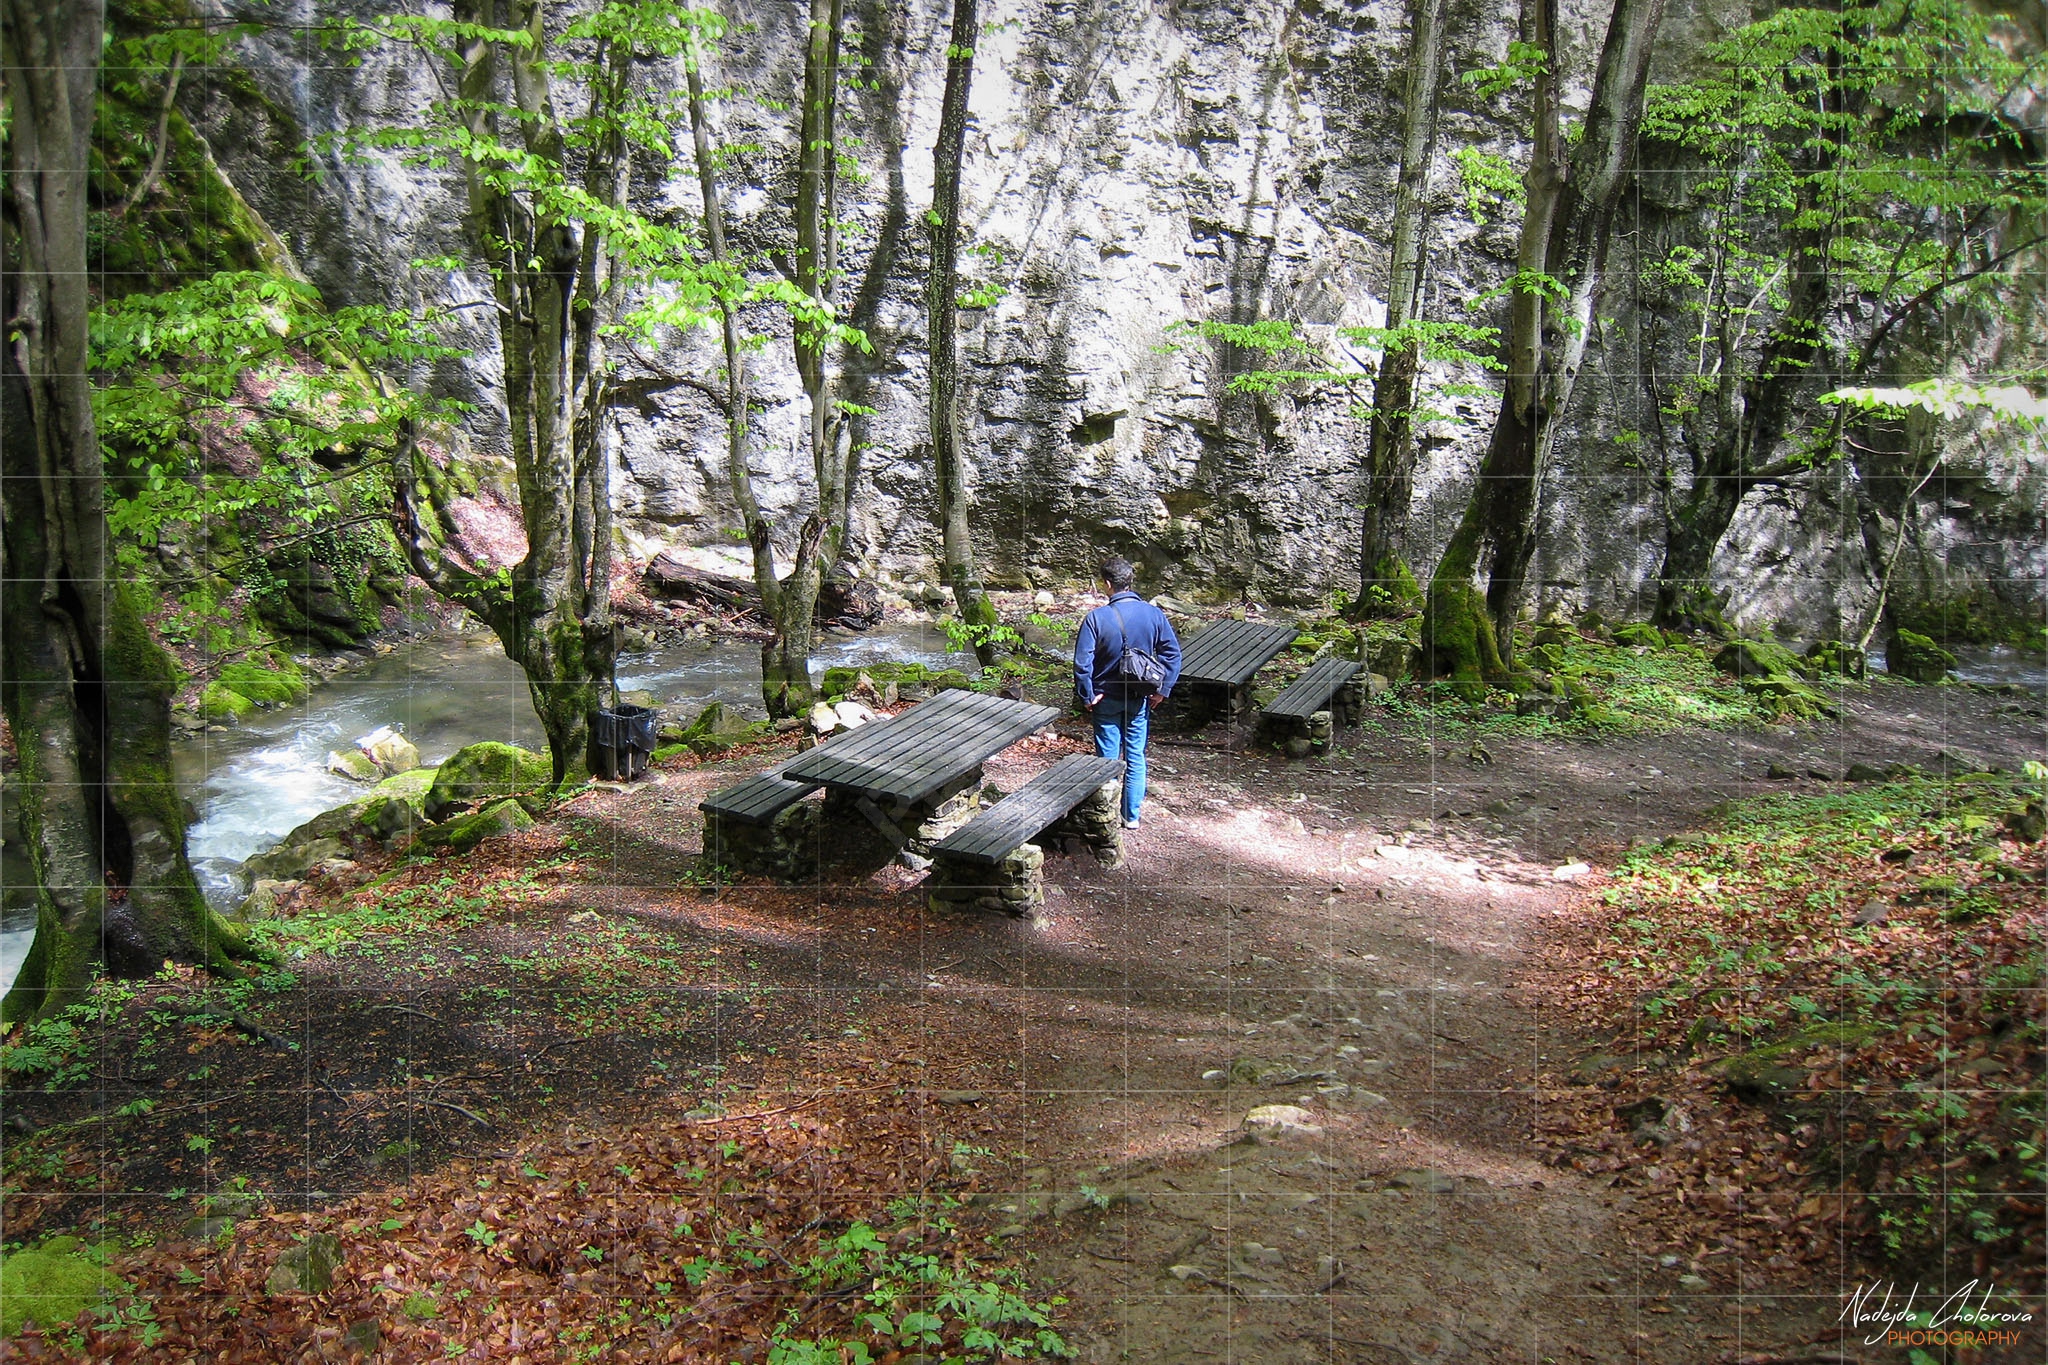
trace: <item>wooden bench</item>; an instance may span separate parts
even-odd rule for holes
[[[817,870],[817,805],[799,808],[800,801],[823,784],[783,777],[784,764],[709,795],[699,806],[705,817],[704,860],[709,868],[734,870],[789,881],[805,879]]]
[[[1122,760],[1075,754],[1062,760],[934,845],[928,901],[934,910],[995,909],[1026,917],[1043,903],[1042,851],[1031,844],[1049,831],[1083,841],[1105,865],[1115,866],[1123,856],[1118,801],[1125,764]]]
[[[1316,711],[1329,709],[1329,703],[1336,693],[1360,672],[1362,666],[1354,661],[1326,657],[1302,673],[1262,710],[1266,716],[1305,720]]]
[[[1249,683],[1256,672],[1289,646],[1299,633],[1294,626],[1244,621],[1223,621],[1207,627],[1184,644],[1179,682],[1176,686],[1177,713],[1185,725],[1199,726],[1220,710],[1228,719],[1235,719],[1245,708]]]
[[[1333,699],[1353,682],[1363,667],[1358,662],[1328,657],[1310,666],[1261,710],[1260,727],[1264,739],[1287,746],[1289,753],[1300,758],[1331,742],[1338,719]],[[1320,713],[1328,713],[1321,722],[1314,719]]]

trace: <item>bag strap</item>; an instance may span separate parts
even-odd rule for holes
[[[1117,657],[1121,658],[1123,651],[1129,647],[1128,634],[1128,623],[1117,608],[1115,602],[1109,602],[1104,605],[1118,621],[1123,645],[1117,650]]]

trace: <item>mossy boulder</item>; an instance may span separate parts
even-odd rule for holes
[[[723,752],[737,744],[761,737],[773,731],[770,723],[751,721],[732,708],[715,701],[710,703],[685,727],[676,735],[675,742],[700,755],[710,755]]]
[[[254,710],[254,703],[239,692],[219,682],[208,683],[202,692],[197,705],[201,715],[209,721],[223,721],[236,719]]]
[[[909,697],[917,692],[926,695],[949,689],[972,689],[974,680],[958,669],[935,668],[911,662],[877,662],[856,667],[848,666],[828,668],[823,675],[820,692],[828,700],[836,700],[853,692],[863,673],[880,689],[895,681],[902,696]]]
[[[1763,1102],[1788,1098],[1803,1092],[1809,1069],[1802,1064],[1812,1052],[1836,1054],[1852,1051],[1884,1031],[1878,1025],[1836,1021],[1808,1026],[1780,1042],[1755,1048],[1720,1061],[1714,1068],[1729,1088],[1742,1097]]]
[[[368,784],[379,780],[381,773],[376,763],[366,754],[354,748],[330,750],[324,767],[327,772],[347,780]]]
[[[1763,712],[1776,718],[1811,719],[1834,716],[1835,708],[1820,692],[1796,678],[1785,675],[1743,676],[1740,682],[1741,689]]]
[[[1629,622],[1615,628],[1612,639],[1615,644],[1630,647],[1664,648],[1667,642],[1663,632],[1653,625],[1643,622]]]
[[[1920,683],[1940,683],[1957,664],[1956,657],[1928,637],[1909,630],[1895,631],[1888,648],[1886,662],[1887,672]]]
[[[266,1281],[266,1291],[273,1295],[289,1293],[323,1294],[330,1290],[342,1261],[341,1245],[337,1237],[330,1233],[314,1232],[303,1242],[287,1249],[278,1256]]]
[[[241,695],[251,702],[261,706],[290,705],[304,700],[308,690],[305,680],[296,668],[272,669],[253,662],[241,661],[222,664],[217,673],[217,684]]]
[[[131,1291],[132,1285],[93,1260],[78,1239],[59,1236],[36,1248],[17,1251],[0,1260],[0,1337],[16,1337],[28,1324],[47,1328],[66,1325],[104,1298]]]
[[[1808,665],[1788,649],[1774,642],[1752,639],[1737,639],[1726,644],[1713,658],[1713,666],[1719,671],[1740,679],[1782,677],[1796,678],[1808,675]]]
[[[1867,675],[1867,657],[1863,648],[1838,640],[1820,640],[1809,646],[1804,655],[1812,668],[1817,674],[1862,679]]]
[[[420,808],[429,820],[439,822],[454,814],[496,800],[547,786],[553,777],[549,758],[510,744],[488,741],[461,748],[440,766]]]
[[[424,808],[427,797],[438,775],[439,769],[417,768],[380,781],[362,801],[355,803],[357,827],[373,837],[385,842],[407,834],[425,821]]]
[[[488,838],[507,836],[534,826],[535,820],[516,799],[501,799],[480,810],[422,830],[416,842],[425,847],[444,847],[459,853],[468,852]]]

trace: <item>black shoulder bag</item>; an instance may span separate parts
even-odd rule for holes
[[[1118,621],[1124,641],[1124,645],[1111,672],[1112,680],[1134,687],[1142,687],[1149,693],[1157,692],[1166,679],[1166,668],[1152,653],[1129,643],[1127,623],[1112,603],[1107,605]]]

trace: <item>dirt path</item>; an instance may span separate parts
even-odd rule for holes
[[[1832,1338],[1841,1303],[1836,1285],[1789,1285],[1768,1265],[1696,1261],[1692,1249],[1659,1246],[1625,1190],[1543,1164],[1528,1139],[1541,1076],[1590,1049],[1515,985],[1546,930],[1624,846],[1700,825],[1716,802],[1792,784],[1764,779],[1769,764],[1839,773],[1851,763],[2014,762],[2043,752],[2039,710],[1982,692],[1880,686],[1850,698],[1839,722],[1601,743],[1488,740],[1482,764],[1466,739],[1365,739],[1355,750],[1304,764],[1188,740],[1155,747],[1153,800],[1123,869],[1052,858],[1048,912],[1038,924],[969,922],[926,915],[908,873],[885,872],[854,896],[829,894],[806,927],[815,990],[864,992],[899,1021],[883,1046],[917,1065],[976,1052],[1009,1088],[946,1095],[997,1192],[980,1197],[987,1229],[1032,1252],[1070,1300],[1068,1334],[1086,1361],[1726,1360],[1800,1358]],[[1272,1103],[1298,1107],[1301,1132],[1246,1141],[1246,1113]],[[720,912],[751,906],[767,925],[787,893],[737,889]],[[677,813],[724,776],[706,769],[672,779]],[[991,766],[989,777],[1007,788],[1047,761],[1044,751]]]

